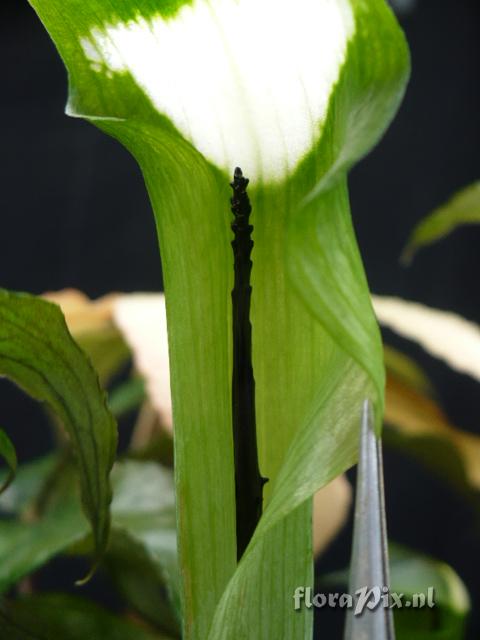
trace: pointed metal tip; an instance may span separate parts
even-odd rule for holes
[[[373,403],[368,398],[362,404],[359,456],[356,487],[356,498],[353,543],[350,570],[350,594],[353,598],[362,589],[376,589],[383,594],[383,589],[389,588],[389,570],[384,497],[382,456],[381,443],[375,432],[375,420]],[[394,640],[395,636],[394,632],[392,610],[380,606],[371,611],[365,609],[361,615],[355,615],[350,609],[347,613],[347,623],[343,640],[356,640],[364,638],[370,640]]]
[[[360,447],[365,446],[367,442],[368,435],[370,432],[374,432],[374,419],[373,406],[371,400],[367,398],[364,401],[362,407],[361,428]]]

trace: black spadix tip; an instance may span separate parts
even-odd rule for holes
[[[231,199],[231,210],[234,215],[237,222],[233,224],[237,225],[239,219],[242,219],[244,223],[243,226],[248,225],[248,219],[252,210],[247,191],[249,183],[249,179],[245,178],[241,169],[238,166],[235,170],[233,180],[230,184],[233,191],[233,196]],[[236,227],[232,230],[236,231]]]
[[[240,194],[244,194],[249,184],[249,179],[245,178],[243,172],[240,167],[236,167],[234,173],[234,178],[230,185],[234,191]]]

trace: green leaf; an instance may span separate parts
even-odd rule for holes
[[[43,298],[58,305],[64,315],[69,331],[77,343],[89,357],[100,379],[102,386],[106,385],[110,380],[129,359],[129,349],[114,322],[113,310],[119,294],[110,294],[91,301],[83,292],[73,289],[65,289],[60,291],[44,293]]]
[[[185,640],[311,637],[312,616],[293,612],[290,599],[294,586],[312,582],[311,535],[311,497],[313,492],[356,461],[357,433],[362,401],[367,394],[375,403],[379,429],[382,417],[384,381],[382,347],[350,218],[346,179],[347,170],[377,142],[398,108],[408,76],[408,50],[393,14],[383,0],[337,0],[328,3],[299,0],[293,9],[290,3],[217,0],[176,4],[177,12],[166,19],[162,5],[126,0],[105,3],[98,0],[32,0],[69,70],[69,114],[86,118],[121,141],[133,154],[142,168],[156,215],[166,292],[174,420],[179,548],[182,578],[183,632]],[[233,282],[228,183],[237,164],[251,180],[254,234],[252,315],[258,435],[262,475],[268,477],[266,509],[253,541],[237,570],[236,563],[234,480],[231,423],[231,325],[230,294]]]
[[[390,545],[391,578],[392,590],[410,596],[421,593],[427,593],[428,589],[434,587],[435,610],[424,609],[419,611],[409,612],[403,609],[395,614],[395,618],[398,635],[406,640],[417,640],[431,638],[460,639],[464,637],[466,618],[470,610],[470,599],[465,586],[460,578],[450,566],[445,563],[397,545]]]
[[[181,617],[178,595],[178,576],[175,581],[177,590],[174,595],[169,587],[169,577],[165,569],[164,563],[157,559],[163,555],[158,555],[157,550],[161,544],[164,549],[168,539],[174,537],[174,530],[164,529],[155,529],[149,526],[150,537],[141,541],[125,531],[115,530],[112,539],[112,543],[106,558],[106,566],[115,585],[128,604],[144,619],[153,625],[158,629],[175,637],[180,637]],[[172,556],[172,560],[176,562],[176,556]],[[156,521],[154,525],[159,526]]]
[[[75,502],[63,502],[55,508],[51,510],[47,516],[32,524],[19,521],[0,521],[0,556],[2,560],[0,571],[0,593],[4,593],[19,580],[40,568],[57,555],[67,550],[70,546],[83,540],[88,532],[88,524]]]
[[[97,639],[108,640],[168,640],[166,636],[154,634],[133,623],[112,614],[92,602],[73,596],[61,594],[41,594],[3,603],[0,610],[0,621],[3,637],[12,640],[75,640]]]
[[[11,517],[0,520],[0,554],[2,561],[0,568],[0,593],[4,593],[21,579],[37,570],[58,554],[66,551],[71,545],[79,543],[89,536],[89,525],[79,504],[75,479],[76,473],[73,467],[53,454],[29,464],[20,466],[14,482],[2,498],[0,506]],[[92,552],[91,541],[87,551]],[[39,501],[42,497],[41,511]]]
[[[47,404],[55,412],[69,434],[78,467],[83,507],[92,527],[97,559],[107,546],[110,525],[109,506],[111,499],[109,475],[114,461],[117,441],[116,424],[106,405],[105,394],[100,388],[97,376],[88,359],[70,336],[62,314],[57,306],[33,296],[0,290],[0,374],[13,380],[34,398]]]
[[[56,454],[51,454],[28,463],[21,466],[15,480],[0,497],[0,514],[18,515],[22,515],[31,508],[48,479],[54,471],[58,463],[58,458]],[[4,482],[7,477],[8,473],[3,473],[0,477],[0,482]]]
[[[110,392],[108,402],[110,410],[114,416],[119,417],[126,413],[139,408],[139,407],[145,398],[145,381],[141,378],[135,377],[117,387]]]
[[[415,594],[427,594],[429,587],[434,589],[435,608],[411,609],[403,608],[394,612],[396,633],[399,640],[464,640],[466,630],[466,619],[470,610],[470,600],[464,584],[452,568],[447,564],[396,545],[391,545],[390,550],[392,591],[405,594],[407,600]]]
[[[87,333],[79,335],[76,341],[85,353],[89,356],[102,384],[107,384],[112,377],[127,363],[130,355],[128,348],[119,332],[114,328],[109,329],[105,329],[96,333]]]
[[[142,612],[151,612],[150,604],[154,598],[146,587],[150,586],[158,598],[158,608],[156,616],[149,616],[156,623],[170,621],[169,631],[174,631],[176,622],[169,611],[172,605],[179,610],[179,579],[176,543],[172,472],[154,463],[129,462],[116,463],[112,473],[112,484],[114,491],[111,540],[106,558],[107,565],[118,580],[123,591],[131,596],[133,591],[129,588],[132,583],[143,584],[144,594],[150,593],[148,602],[142,603],[138,597],[129,600]],[[71,469],[65,468],[52,492],[46,511],[39,520],[29,523],[18,521],[0,521],[0,593],[5,592],[20,579],[38,569],[58,554],[68,552],[88,555],[92,549],[88,525],[77,503]],[[20,468],[17,478],[11,489],[18,483],[25,485],[29,482],[39,482],[45,477],[43,467],[39,462],[35,476],[31,467]],[[169,599],[163,598],[164,604],[161,609],[161,592],[166,586]],[[125,568],[125,575],[118,575]]]
[[[0,494],[2,494],[9,486],[14,479],[17,467],[17,458],[14,446],[9,438],[3,429],[0,429],[0,455],[6,463],[8,468],[8,473],[6,477],[0,485]]]
[[[419,223],[413,231],[402,256],[402,261],[409,264],[418,250],[435,242],[445,237],[461,226],[480,223],[480,180],[458,191],[446,204],[436,209]]]
[[[161,583],[167,585],[170,600],[178,612],[180,610],[179,593],[180,592],[177,550],[173,476],[171,471],[155,463],[130,461],[116,466],[114,473],[114,481],[115,495],[112,507],[113,526],[116,534],[124,533],[147,555],[158,576],[162,576]],[[118,549],[125,541],[125,536],[116,537],[117,546],[112,545],[112,553],[118,555]]]
[[[388,345],[384,344],[384,355],[385,365],[388,373],[407,385],[411,386],[415,390],[428,396],[434,396],[435,393],[431,382],[425,373],[415,361],[405,354],[395,349]]]

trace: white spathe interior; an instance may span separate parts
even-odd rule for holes
[[[162,425],[169,430],[173,428],[172,405],[170,387],[170,377],[167,324],[165,298],[163,294],[138,293],[117,296],[113,308],[113,317],[115,322],[132,351],[136,368],[140,374],[144,377],[149,398],[152,405],[159,415]]]
[[[330,97],[346,55],[347,44],[354,31],[355,23],[349,0],[198,0],[182,7],[173,18],[154,17],[98,27],[82,40],[82,46],[95,71],[103,73],[130,72],[158,110],[169,117],[179,131],[209,160],[230,174],[238,164],[249,177],[269,181],[280,180],[293,171],[297,164],[319,139]]]

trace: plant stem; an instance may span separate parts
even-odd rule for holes
[[[255,405],[255,385],[252,363],[252,329],[250,321],[250,311],[251,293],[250,278],[252,266],[251,253],[253,246],[251,235],[254,227],[248,223],[252,208],[246,191],[249,181],[243,175],[241,169],[236,168],[232,184],[233,194],[231,202],[234,220],[231,226],[234,233],[233,241],[235,282],[232,294],[233,328],[233,369],[232,392],[233,426],[235,472],[237,557],[240,559],[249,543],[262,513],[263,489],[265,482],[259,471],[256,432]]]

